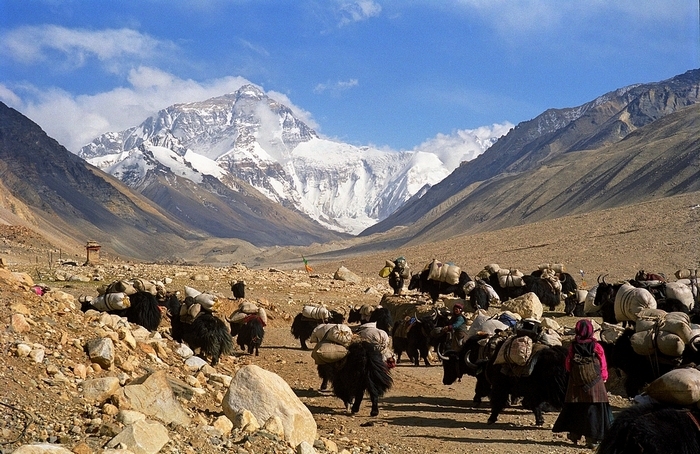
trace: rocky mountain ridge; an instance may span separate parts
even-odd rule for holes
[[[469,233],[515,225],[616,206],[697,190],[691,181],[697,181],[697,153],[698,109],[694,107],[700,98],[700,70],[694,70],[665,81],[636,85],[613,91],[577,108],[548,110],[534,119],[521,123],[476,159],[463,164],[449,176],[428,190],[424,196],[410,201],[388,218],[364,231],[363,235],[385,232],[399,226],[406,226],[402,234],[406,241],[420,241],[419,236],[435,237],[439,231],[448,236],[453,232]],[[655,171],[643,172],[646,165],[654,166]],[[668,183],[679,179],[688,183],[679,185]]]
[[[429,150],[417,151],[390,151],[367,147],[359,147],[323,138],[294,115],[289,108],[271,98],[254,85],[246,85],[233,93],[203,101],[171,106],[146,119],[142,124],[124,131],[107,133],[82,148],[77,154],[141,192],[155,176],[153,160],[158,148],[168,149],[176,160],[184,160],[186,165],[219,179],[225,187],[232,177],[244,181],[273,201],[298,210],[330,229],[356,233],[389,215],[416,193],[444,178],[452,169]],[[496,140],[497,136],[484,137],[474,134],[472,155],[463,157],[467,159],[479,154]],[[158,168],[161,173],[168,169],[177,175],[190,175],[171,165],[171,159],[160,159]],[[451,162],[462,158],[452,155]]]

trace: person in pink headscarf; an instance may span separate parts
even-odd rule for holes
[[[570,346],[564,365],[569,373],[569,378],[564,406],[553,427],[553,432],[568,432],[567,438],[576,445],[582,436],[586,437],[587,447],[592,448],[596,447],[603,438],[610,426],[613,418],[605,386],[608,376],[607,364],[603,348],[594,338],[594,329],[591,321],[587,319],[580,319],[575,325],[575,337]]]

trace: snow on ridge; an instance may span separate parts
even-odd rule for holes
[[[203,175],[211,175],[230,185],[230,176],[244,180],[274,202],[286,201],[330,229],[356,234],[388,216],[419,191],[442,180],[464,161],[474,159],[514,126],[508,123],[438,135],[410,151],[382,150],[368,146],[360,147],[320,137],[285,106],[271,99],[255,86],[244,86],[236,92],[200,102],[172,105],[139,125],[118,133],[107,133],[82,148],[79,153],[93,164],[118,177],[133,187],[138,187],[155,166],[167,167],[176,175],[201,183]]]

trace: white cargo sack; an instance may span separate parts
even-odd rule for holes
[[[668,282],[665,287],[666,293],[666,297],[674,299],[681,301],[682,304],[687,307],[689,311],[693,309],[695,303],[694,298],[691,287],[683,283],[679,282]]]
[[[261,320],[264,325],[267,325],[267,316],[266,312],[264,308],[260,307],[257,313]]]
[[[345,346],[331,342],[323,341],[325,342],[319,342],[313,350],[312,349],[311,356],[317,365],[333,363],[342,359],[349,353]]]
[[[428,279],[447,283],[453,285],[458,284],[461,271],[460,267],[452,264],[444,264],[434,259],[429,266],[429,270]]]
[[[598,286],[596,285],[589,290],[586,296],[584,303],[584,314],[588,316],[593,316],[597,315],[600,311],[600,307],[595,305],[595,298],[597,291]]]
[[[541,319],[543,312],[543,307],[537,295],[531,291],[521,296],[502,302],[502,309],[513,312],[519,315],[523,318],[533,318],[537,320]]]
[[[652,294],[647,290],[643,288],[636,288],[629,284],[623,284],[619,289],[615,297],[614,308],[615,316],[618,322],[625,321],[636,321],[638,313],[644,309],[656,309],[656,301]]]
[[[203,292],[191,287],[186,286],[184,287],[185,295],[186,297],[190,297],[194,298]]]
[[[255,304],[251,302],[245,302],[241,303],[238,309],[239,312],[242,312],[249,315],[258,313],[259,311],[259,307]]]
[[[96,310],[104,312],[109,311],[126,309],[130,307],[130,301],[128,296],[124,293],[105,293],[94,298],[89,302]]]
[[[499,265],[494,263],[495,264],[490,264],[485,266],[484,269],[488,271],[491,274],[496,273],[500,270],[500,266]]]
[[[244,319],[249,315],[243,312],[238,311],[233,313],[229,316],[228,321],[232,323],[243,323]]]
[[[194,301],[202,306],[202,308],[209,311],[213,311],[217,308],[219,304],[219,300],[218,296],[210,293],[201,293],[194,297]]]
[[[601,328],[599,337],[601,341],[610,344],[615,344],[617,340],[621,337],[625,330],[625,329],[618,325],[614,325],[606,322],[604,322]]]
[[[510,270],[502,269],[497,272],[498,276],[499,285],[503,288],[512,287],[520,287],[525,285],[525,283],[522,278],[523,278],[523,273],[516,269]]]
[[[693,368],[686,368],[684,369],[675,369],[661,376],[649,384],[645,390],[645,393],[654,399],[660,402],[669,404],[687,406],[700,401],[700,371]]]
[[[133,286],[137,291],[149,293],[155,296],[158,294],[158,291],[155,283],[147,280],[137,278],[132,280],[131,282]]]
[[[310,343],[318,343],[324,341],[331,342],[346,346],[351,343],[353,334],[351,329],[349,326],[342,324],[320,324],[313,330],[309,339]]]
[[[493,364],[514,364],[518,366],[522,366],[526,365],[532,353],[533,347],[533,342],[531,338],[527,336],[520,336],[507,338],[499,350],[496,358]]]
[[[305,305],[302,310],[302,316],[310,319],[319,320],[327,320],[330,316],[330,311],[325,307],[321,306],[309,305]]]
[[[376,322],[371,322],[360,326],[356,332],[359,338],[363,340],[368,341],[378,346],[378,350],[382,351],[388,348],[389,344],[389,339],[388,334],[384,331],[376,327]]]
[[[509,327],[499,320],[492,318],[485,314],[481,313],[475,317],[466,334],[467,338],[471,337],[480,333],[485,333],[489,336],[492,336],[497,330],[504,331]]]

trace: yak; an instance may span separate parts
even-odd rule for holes
[[[443,333],[436,333],[434,329],[446,326],[448,321],[448,314],[440,313],[436,308],[432,313],[421,317],[414,317],[407,320],[397,321],[392,330],[393,334],[392,343],[393,349],[396,356],[396,363],[400,362],[401,354],[406,351],[408,358],[415,366],[419,365],[421,358],[426,366],[431,366],[428,358],[428,354],[431,346],[437,350],[441,342],[445,341],[446,335]]]
[[[162,314],[156,296],[148,292],[140,291],[129,296],[130,305],[127,309],[111,310],[106,312],[127,318],[129,322],[140,325],[150,331],[155,331],[158,327],[162,319]],[[83,312],[94,308],[88,299],[83,299],[81,302],[81,309]]]
[[[348,346],[348,354],[342,359],[336,362],[317,365],[318,375],[324,382],[321,389],[325,389],[323,385],[330,382],[334,395],[342,400],[348,410],[354,414],[359,412],[361,403],[365,394],[369,395],[371,402],[371,416],[377,416],[379,412],[378,401],[393,385],[393,380],[391,376],[389,367],[382,354],[374,343],[366,341],[355,341]]]
[[[620,412],[615,418],[610,428],[606,433],[597,450],[597,454],[689,454],[700,453],[700,411],[696,408],[689,408],[677,407],[658,403],[656,404],[641,404],[630,407]]]
[[[297,314],[294,319],[291,326],[291,333],[295,339],[299,339],[302,350],[309,350],[306,341],[310,338],[313,331],[319,324],[326,323],[339,324],[343,323],[345,319],[345,315],[334,310],[330,310],[330,316],[327,320],[306,318],[302,313]]]
[[[615,343],[600,341],[604,349],[609,370],[618,369],[625,373],[624,389],[628,397],[632,397],[641,393],[646,385],[668,372],[676,368],[692,364],[700,364],[700,353],[698,345],[700,337],[696,336],[689,341],[680,357],[673,357],[665,355],[660,352],[647,356],[637,354],[632,347],[631,338],[636,330],[628,328],[616,339]]]
[[[174,340],[185,343],[193,350],[199,349],[199,354],[205,361],[208,357],[212,366],[216,365],[222,355],[232,355],[234,350],[232,337],[225,322],[209,311],[203,310],[193,319],[191,323],[187,323],[181,319],[180,312],[181,304],[190,305],[194,301],[192,297],[187,297],[182,304],[174,294],[169,297],[168,306],[171,314],[172,336]]]
[[[391,314],[387,308],[380,306],[372,307],[366,304],[366,306],[350,308],[347,320],[348,323],[362,323],[360,324],[375,322],[377,323],[377,328],[384,331],[391,336],[393,323]],[[366,312],[369,308],[369,317],[363,317],[363,308]]]
[[[388,277],[388,281],[389,285],[393,290],[393,295],[400,295],[404,286],[405,279],[409,277],[410,270],[407,264],[405,259],[402,257],[400,257],[394,261],[393,260],[394,265]]]
[[[632,347],[631,338],[636,330],[628,328],[618,337],[614,344],[602,341],[600,342],[603,347],[608,367],[612,374],[616,368],[625,373],[624,389],[628,397],[633,397],[641,393],[645,385],[651,382],[665,373],[675,368],[681,364],[682,358],[667,357],[659,353],[649,356],[638,355]]]
[[[523,295],[526,293],[532,292],[537,295],[543,306],[548,307],[550,311],[554,311],[561,301],[561,295],[563,294],[570,298],[575,298],[577,287],[575,280],[569,273],[560,273],[558,278],[561,285],[561,290],[557,288],[547,279],[541,278],[542,270],[535,270],[531,274],[522,276],[523,286],[502,287],[500,284],[498,273],[491,273],[488,278],[488,283],[492,286],[499,296],[501,301],[506,301]]]
[[[453,284],[428,278],[430,270],[425,268],[421,273],[412,275],[409,282],[408,290],[417,290],[421,293],[428,293],[433,302],[437,301],[440,295],[447,295],[452,294],[465,300],[467,296],[464,289],[465,284],[472,280],[466,272],[462,271],[460,273],[459,279],[457,284]]]
[[[259,356],[259,348],[263,341],[265,332],[264,331],[265,323],[259,315],[255,314],[250,314],[240,322],[230,322],[231,332],[232,337],[236,337],[236,342],[242,350],[247,350],[248,354]]]
[[[492,424],[496,422],[499,415],[508,404],[510,398],[522,398],[522,407],[534,412],[536,425],[540,426],[544,424],[543,412],[548,408],[562,408],[564,401],[569,373],[565,369],[566,348],[559,346],[547,346],[535,352],[524,369],[514,367],[508,364],[495,364],[498,351],[505,344],[495,339],[496,346],[489,349],[488,359],[476,363],[472,362],[474,358],[472,350],[476,348],[474,336],[462,346],[460,351],[441,355],[443,362],[443,384],[450,385],[465,373],[477,377],[478,390],[474,402],[478,402],[489,391],[491,411],[487,423]],[[482,382],[486,379],[487,383]]]
[[[609,284],[605,282],[605,276],[599,276],[597,280],[598,284],[594,301],[594,305],[600,308],[600,312],[604,322],[617,325],[618,321],[615,309],[615,302],[619,291],[622,286],[629,283]],[[624,298],[628,306],[634,306],[638,309],[645,308],[657,309],[656,302],[651,293],[647,290],[643,288],[636,288],[633,290],[634,294],[630,293]],[[623,327],[629,325],[634,326],[634,321],[628,320],[622,320]]]
[[[468,338],[465,343],[459,351],[449,350],[443,353],[438,350],[438,354],[442,361],[443,369],[443,385],[450,385],[459,380],[466,374],[476,378],[475,393],[473,402],[476,406],[480,405],[484,397],[489,397],[491,393],[491,386],[485,374],[485,367],[491,354],[495,353],[495,348],[498,346],[497,339],[487,333],[481,332]],[[488,342],[492,339],[495,342]]]

